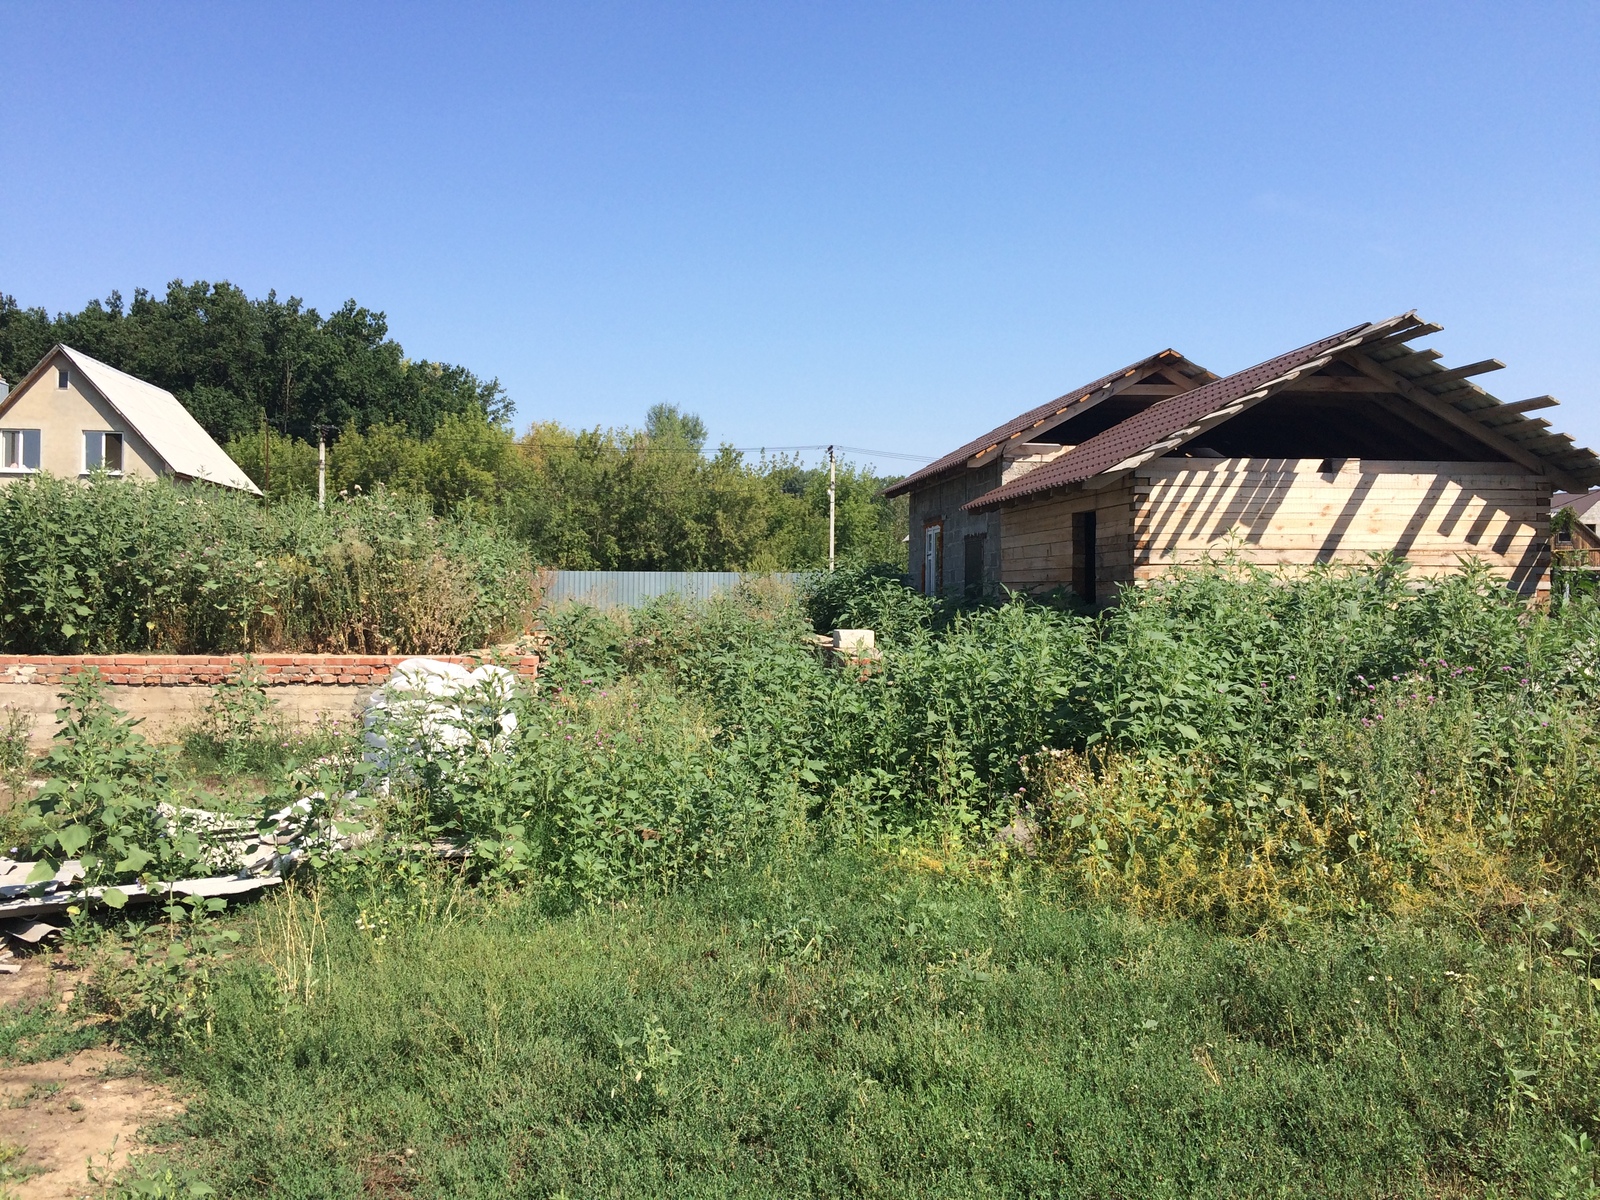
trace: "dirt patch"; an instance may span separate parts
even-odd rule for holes
[[[54,967],[51,957],[47,952],[9,959],[9,963],[20,967],[19,972],[0,974],[0,1006],[12,1006],[32,1003],[51,994],[73,987],[68,974],[67,981],[57,977],[64,974]]]
[[[102,1181],[126,1165],[129,1155],[140,1147],[138,1133],[142,1125],[177,1115],[183,1109],[169,1091],[138,1074],[127,1057],[112,1049],[91,1049],[65,1060],[0,1068],[0,1145],[23,1148],[6,1166],[16,1176],[27,1175],[8,1185],[18,1200],[72,1200],[93,1191],[90,1170]]]
[[[0,1196],[22,1200],[72,1200],[101,1191],[90,1175],[104,1181],[126,1166],[130,1154],[140,1149],[140,1127],[177,1115],[182,1109],[169,1090],[145,1078],[125,1055],[110,1048],[93,1048],[60,1060],[0,1067]],[[34,1005],[44,1001],[64,1012],[80,981],[80,972],[71,964],[46,951],[11,960],[22,968],[16,974],[0,974],[0,1006]]]

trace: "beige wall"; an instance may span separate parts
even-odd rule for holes
[[[83,474],[84,431],[122,432],[124,440],[123,476],[153,478],[162,472],[161,460],[114,412],[58,351],[46,368],[26,389],[13,394],[0,414],[0,430],[36,429],[40,431],[40,470],[65,478],[76,478]],[[69,366],[69,387],[63,390],[58,387],[57,365]],[[0,470],[0,484],[17,477],[21,472]]]
[[[1373,552],[1392,552],[1406,559],[1419,576],[1455,571],[1462,556],[1479,559],[1517,590],[1530,595],[1548,587],[1549,481],[1510,464],[1359,460],[1201,459],[1157,459],[1097,492],[1074,487],[1003,511],[1002,580],[1008,587],[1037,592],[1070,585],[1072,514],[1092,507],[1097,513],[1097,583],[1101,600],[1112,598],[1116,585],[1156,577],[1170,567],[1232,552],[1259,566],[1366,561]]]
[[[107,691],[112,704],[126,714],[142,720],[141,732],[153,742],[175,741],[198,720],[214,689],[204,686],[179,686],[173,687],[109,685]],[[372,686],[291,684],[268,687],[265,692],[283,718],[295,726],[310,726],[324,720],[336,720],[348,725],[360,718],[367,698],[376,690]],[[0,683],[0,716],[9,708],[27,714],[31,721],[29,741],[37,750],[46,746],[59,727],[54,714],[60,706],[59,687],[28,683]]]

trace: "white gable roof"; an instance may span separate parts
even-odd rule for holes
[[[64,344],[59,349],[127,423],[165,462],[173,473],[260,495],[259,489],[171,393],[114,368]]]

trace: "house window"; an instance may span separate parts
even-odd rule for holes
[[[58,389],[68,389],[70,380],[69,368],[62,366],[58,368]]]
[[[934,596],[939,595],[942,579],[942,524],[934,523],[925,526],[924,535],[924,556],[923,589],[925,595]]]
[[[119,433],[92,431],[86,431],[84,437],[84,467],[85,471],[104,470],[110,473],[121,473],[123,469],[123,435]]]
[[[0,434],[0,470],[38,470],[40,463],[40,430],[2,430]]]

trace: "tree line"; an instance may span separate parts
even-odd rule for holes
[[[252,300],[230,283],[173,282],[162,299],[140,290],[126,306],[118,293],[55,318],[0,294],[0,375],[16,383],[55,342],[64,342],[174,393],[264,491],[269,503],[317,492],[317,429],[328,431],[328,487],[332,495],[385,490],[428,498],[436,512],[492,522],[521,540],[539,565],[575,569],[692,570],[772,570],[818,568],[827,565],[827,470],[786,455],[751,458],[728,446],[709,449],[703,421],[668,404],[653,407],[641,428],[574,429],[555,421],[537,421],[519,436],[509,426],[512,402],[502,385],[459,366],[410,358],[387,333],[386,316],[350,301],[326,319],[297,298]],[[907,505],[880,496],[889,478],[845,462],[838,470],[836,498],[837,557],[851,563],[904,562]]]
[[[364,428],[380,422],[399,424],[424,437],[432,433],[447,414],[476,415],[495,422],[508,416],[513,406],[497,379],[484,380],[462,366],[408,358],[400,344],[388,336],[387,316],[350,301],[325,318],[298,297],[253,299],[229,282],[170,282],[164,298],[138,288],[130,304],[115,290],[104,300],[91,300],[80,312],[49,315],[42,307],[23,308],[13,296],[0,294],[0,376],[17,383],[56,342],[64,343],[173,393],[219,443],[266,424],[288,436],[314,441],[316,426]]]

